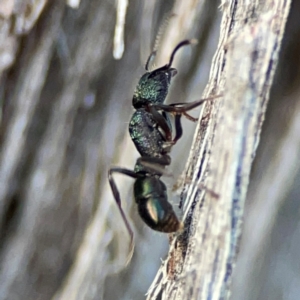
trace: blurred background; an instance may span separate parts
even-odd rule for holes
[[[211,61],[218,43],[221,18],[220,4],[217,0],[187,1],[113,1],[103,0],[75,1],[21,1],[5,0],[0,3],[0,88],[1,110],[0,194],[0,299],[143,299],[168,248],[168,236],[150,230],[139,219],[132,196],[132,179],[117,175],[115,179],[121,194],[122,202],[134,228],[136,249],[129,267],[124,268],[128,254],[129,238],[108,185],[107,171],[113,165],[132,169],[138,156],[128,136],[128,123],[133,112],[131,102],[134,88],[144,71],[144,64],[153,47],[161,24],[165,24],[159,38],[158,56],[155,61],[156,67],[166,63],[174,46],[183,39],[198,38],[198,45],[184,48],[178,52],[174,65],[178,70],[168,97],[169,103],[199,100],[208,79]],[[300,62],[300,3],[293,1],[261,137],[252,171],[247,198],[244,228],[237,265],[234,273],[232,299],[300,299],[300,262],[298,255],[300,248],[299,198],[300,194],[299,166],[300,134],[299,70]],[[195,124],[187,121],[183,123],[184,136],[172,151],[172,163],[170,167],[173,177],[164,179],[168,186],[170,202],[178,205],[180,192],[171,191],[184,168],[193,136]],[[117,40],[116,25],[124,20],[124,52],[121,38]],[[198,109],[192,115],[200,114]]]

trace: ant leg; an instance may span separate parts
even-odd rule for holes
[[[170,127],[167,121],[163,116],[163,115],[156,110],[152,105],[148,105],[147,109],[151,114],[153,118],[158,125],[162,130],[164,132],[166,141],[168,142],[172,141],[172,132]]]
[[[193,122],[199,121],[198,120],[198,118],[195,118],[187,113],[188,112],[183,112],[182,114],[189,120]],[[183,105],[187,103],[173,103],[175,104],[170,104],[170,106]]]
[[[125,214],[121,204],[121,197],[115,182],[112,176],[114,172],[115,173],[119,173],[136,179],[140,177],[138,174],[133,171],[127,169],[116,167],[109,169],[108,174],[108,178],[111,189],[116,202],[123,220],[125,224],[127,230],[130,236],[130,248],[129,253],[126,264],[128,264],[133,254],[134,248],[134,234],[132,229]]]
[[[184,114],[188,111],[193,109],[207,101],[213,100],[222,96],[223,95],[218,95],[220,96],[215,96],[203,99],[198,100],[193,102],[187,103],[174,103],[169,105],[161,104],[153,104],[153,108],[154,107],[157,109],[155,110],[160,110],[171,113]]]
[[[148,107],[149,111],[152,115],[154,119],[157,123],[160,128],[164,131],[166,140],[166,144],[174,145],[181,137],[182,135],[181,116],[181,114],[176,114],[175,117],[175,136],[173,140],[172,137],[172,133],[168,123],[167,122],[163,115],[158,112],[155,108],[155,107],[151,105],[149,106]],[[189,117],[193,119],[193,117],[189,116]],[[184,115],[187,113],[183,113]]]
[[[199,121],[197,120],[199,119],[192,116],[185,112],[182,114],[189,120],[193,122]]]
[[[174,145],[182,137],[181,114],[191,121],[196,122],[198,119],[191,116],[186,112],[191,110],[202,104],[207,101],[217,98],[221,97],[223,95],[218,95],[220,96],[216,96],[198,100],[193,102],[187,103],[174,103],[169,105],[161,104],[157,104],[149,105],[148,108],[149,111],[152,115],[154,119],[161,128],[165,132],[167,144]],[[161,110],[164,112],[171,113],[175,114],[175,136],[172,140],[172,133],[166,120],[158,111]]]
[[[199,121],[198,120],[198,118],[196,118],[190,115],[186,112],[181,113],[189,120],[193,122]],[[174,104],[170,104],[170,106],[174,106],[172,107],[180,105],[185,105],[188,103],[172,103]]]
[[[182,132],[181,119],[181,114],[176,114],[175,117],[175,129],[176,133],[174,138],[173,140],[173,144],[174,144],[181,138],[183,131]]]
[[[182,128],[180,119],[182,114],[190,120],[196,122],[198,119],[191,116],[186,112],[202,104],[207,101],[212,100],[220,96],[216,97],[212,97],[199,100],[189,103],[176,103],[168,105],[162,104],[156,104],[150,105],[146,108],[151,114],[158,125],[164,132],[167,143],[173,145],[181,138],[182,134]],[[174,139],[172,141],[172,133],[169,125],[163,115],[158,112],[158,110],[162,110],[162,111],[171,113],[175,113],[175,129],[176,131]]]
[[[145,66],[145,70],[148,71],[149,71],[149,67],[150,61],[151,63],[154,59],[157,53],[156,49],[155,51],[154,49],[149,56],[146,62]]]

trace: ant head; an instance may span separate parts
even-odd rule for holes
[[[171,80],[177,73],[176,69],[171,67],[176,53],[183,46],[195,43],[195,40],[185,40],[178,44],[173,51],[170,58],[169,63],[162,67],[156,69],[152,71],[149,71],[149,65],[155,56],[156,52],[152,52],[147,60],[145,68],[147,72],[141,77],[137,86],[134,92],[133,99],[133,105],[135,109],[141,108],[150,103],[154,104],[163,103],[168,93]]]
[[[134,92],[133,99],[133,105],[135,109],[137,109],[151,103],[155,104],[164,102],[169,90],[169,86],[171,81],[171,78],[177,74],[177,70],[173,68],[165,68],[165,70],[161,70],[161,68],[150,72],[145,73],[140,79],[138,84]]]

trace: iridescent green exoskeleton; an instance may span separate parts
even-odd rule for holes
[[[134,188],[134,196],[140,216],[147,225],[154,230],[168,233],[178,231],[183,228],[183,224],[177,217],[172,206],[168,201],[166,186],[159,178],[166,172],[164,170],[166,166],[170,165],[171,161],[169,154],[172,147],[182,136],[181,118],[182,114],[190,120],[195,121],[197,120],[186,113],[188,111],[200,105],[205,101],[214,99],[216,97],[201,100],[189,103],[177,103],[166,105],[164,102],[168,93],[171,80],[177,73],[176,69],[171,67],[176,53],[181,47],[195,43],[195,40],[184,40],[176,46],[172,53],[168,64],[149,72],[149,63],[155,57],[155,52],[151,53],[145,66],[146,72],[141,78],[134,92],[132,103],[135,110],[129,124],[129,133],[135,145],[141,156],[137,161],[134,170],[130,170],[117,167],[110,168],[108,175],[109,181],[114,197],[131,238],[131,255],[134,247],[133,238],[133,232],[121,205],[121,198],[113,177],[113,173],[118,173],[131,177],[135,179]],[[174,118],[175,133],[173,134],[170,118],[172,115]]]

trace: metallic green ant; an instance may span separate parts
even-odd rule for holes
[[[173,145],[179,140],[182,135],[181,116],[183,115],[192,121],[198,120],[187,114],[187,111],[194,109],[209,100],[213,100],[215,97],[204,99],[189,103],[177,103],[166,105],[164,102],[167,96],[172,78],[177,74],[177,70],[171,67],[176,53],[181,47],[196,43],[196,40],[184,40],[175,47],[170,57],[169,63],[152,71],[149,71],[149,64],[156,55],[155,50],[150,54],[145,66],[146,72],[141,78],[134,92],[132,103],[136,111],[134,113],[129,124],[129,133],[135,145],[141,156],[137,161],[133,170],[117,167],[113,167],[109,170],[108,175],[109,182],[115,199],[131,239],[130,247],[132,256],[134,245],[134,235],[130,225],[121,205],[121,198],[113,177],[113,173],[118,173],[131,177],[135,179],[133,191],[138,210],[140,216],[147,225],[154,230],[167,233],[176,232],[183,228],[183,223],[179,221],[174,211],[172,206],[168,201],[166,185],[159,179],[164,173],[165,167],[171,164],[171,159],[169,154]],[[174,138],[172,132],[172,127],[169,116],[174,115],[175,133]]]

